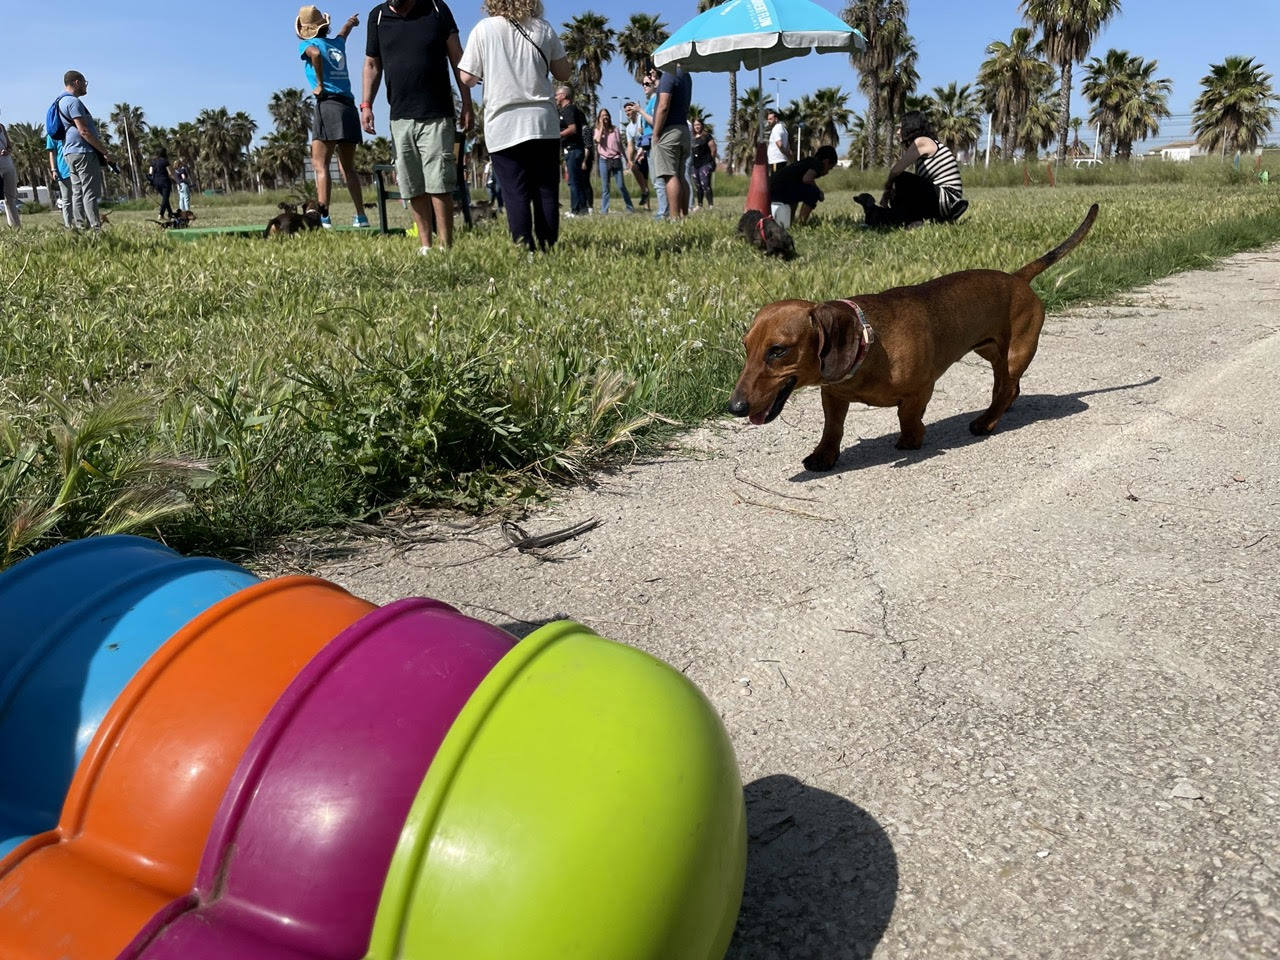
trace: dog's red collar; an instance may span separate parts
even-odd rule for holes
[[[760,235],[762,241],[766,239],[765,232],[765,222],[769,220],[775,219],[771,216],[763,216],[758,220],[757,224]]]
[[[852,367],[848,373],[838,381],[831,381],[837,383],[847,381],[856,374],[869,352],[871,343],[876,339],[875,331],[866,319],[863,309],[853,299],[842,299],[837,301],[848,306],[853,310],[859,326],[858,334],[859,338],[858,350]]]

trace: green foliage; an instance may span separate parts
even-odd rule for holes
[[[887,234],[863,231],[849,191],[874,187],[884,171],[834,171],[821,182],[829,195],[811,226],[794,231],[801,257],[790,264],[763,260],[733,235],[740,204],[731,200],[680,224],[655,224],[648,216],[599,216],[565,222],[557,249],[535,257],[512,246],[501,226],[460,233],[453,251],[419,259],[405,238],[318,232],[283,241],[224,238],[177,244],[134,213],[119,211],[108,234],[93,243],[63,234],[56,215],[39,214],[20,235],[0,235],[0,260],[27,265],[9,280],[0,321],[0,517],[10,559],[52,540],[102,530],[158,528],[183,548],[250,548],[274,535],[381,511],[399,502],[475,507],[533,493],[661,438],[673,425],[717,415],[739,368],[740,338],[761,303],[785,297],[844,297],[971,267],[1016,268],[1069,235],[1094,199],[1103,207],[1096,229],[1068,263],[1037,282],[1050,307],[1109,292],[1280,237],[1280,193],[1255,182],[1227,186],[1225,165],[1140,163],[1121,170],[1129,178],[1167,169],[1188,180],[1140,189],[1105,182],[1114,171],[1060,171],[1057,189],[1021,187],[1022,165],[965,170],[972,208],[961,225]],[[229,196],[202,209],[202,222],[266,222],[276,198]],[[745,187],[745,177],[718,178],[718,196]]]

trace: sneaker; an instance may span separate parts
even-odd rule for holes
[[[430,246],[419,246],[418,251],[418,255],[423,256],[429,256],[437,249],[437,245]]]
[[[355,228],[369,228],[370,224],[368,219],[365,215],[357,214],[353,216],[352,226]]]
[[[332,229],[332,225],[331,218],[326,215],[322,215],[320,219],[320,223],[322,228],[327,229]]]

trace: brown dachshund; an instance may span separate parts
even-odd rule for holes
[[[989,434],[1021,390],[1019,381],[1035,354],[1044,317],[1044,306],[1028,282],[1083,241],[1098,214],[1095,203],[1079,227],[1064,243],[1012,274],[991,270],[972,270],[950,274],[918,285],[891,289],[883,293],[821,303],[804,300],[777,301],[761,308],[744,340],[747,361],[728,404],[729,412],[763,425],[778,416],[794,388],[820,385],[825,425],[818,445],[802,463],[811,471],[829,471],[837,462],[849,404],[854,401],[874,406],[897,406],[901,430],[898,449],[918,449],[924,440],[923,416],[938,377],[971,350],[992,364],[994,384],[991,406],[969,424],[972,434]]]

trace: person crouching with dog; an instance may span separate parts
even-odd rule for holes
[[[955,221],[968,209],[968,202],[963,197],[963,186],[957,161],[950,148],[938,141],[925,115],[919,111],[911,111],[904,114],[896,132],[905,150],[890,169],[879,206],[870,194],[864,193],[853,198],[864,208],[867,227],[919,226],[928,221],[944,223]]]
[[[816,206],[826,197],[816,183],[817,178],[824,176],[837,165],[838,157],[834,147],[824,144],[810,157],[786,165],[770,176],[768,184],[771,202],[787,204],[793,211],[793,223],[800,225],[806,222]]]
[[[361,120],[355,104],[347,65],[346,40],[351,31],[360,22],[358,16],[352,14],[335,36],[329,37],[330,16],[313,5],[300,7],[295,23],[295,30],[299,39],[299,50],[308,83],[315,100],[311,155],[322,227],[332,227],[329,211],[331,184],[329,169],[331,158],[336,148],[340,170],[355,208],[353,227],[369,227],[369,222],[364,213],[362,187],[355,165],[355,149],[362,141]]]

